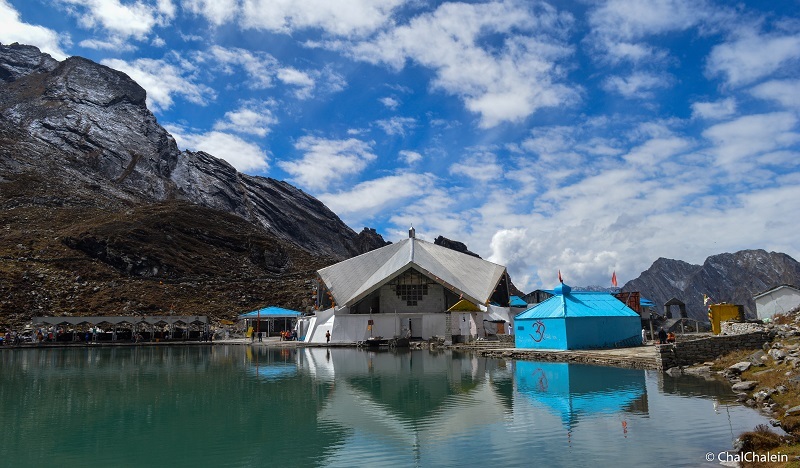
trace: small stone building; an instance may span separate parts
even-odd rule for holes
[[[776,314],[786,313],[800,305],[800,289],[794,286],[783,284],[758,294],[754,298],[758,318],[763,320],[772,317]]]

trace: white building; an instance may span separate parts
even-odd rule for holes
[[[773,288],[754,296],[754,300],[756,304],[757,316],[760,319],[770,318],[777,314],[785,313],[794,308],[800,306],[800,290],[796,287],[784,284]]]
[[[315,316],[300,323],[298,335],[307,342],[326,342],[326,331],[331,333],[331,342],[354,343],[377,337],[389,338],[404,337],[427,339],[436,336],[458,342],[497,333],[497,322],[510,321],[508,279],[505,267],[450,249],[417,239],[412,228],[407,239],[372,251],[319,270],[317,301],[318,310]],[[476,305],[476,311],[446,312],[462,299]]]

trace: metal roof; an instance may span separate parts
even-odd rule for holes
[[[239,315],[239,319],[264,318],[268,318],[297,317],[301,315],[301,312],[296,311],[273,306],[265,308]]]
[[[515,319],[529,319],[578,317],[639,316],[635,311],[631,309],[624,303],[609,293],[597,292],[572,292],[570,286],[564,285],[553,289],[556,295],[537,305],[517,315]]]
[[[511,295],[509,303],[510,307],[527,307],[527,302],[518,296]]]
[[[800,289],[792,285],[788,284],[782,284],[759,293],[754,296],[753,295],[753,299],[757,299],[768,294],[773,292],[779,289],[786,288],[794,290],[800,292]]]
[[[126,324],[136,324],[143,323],[155,325],[161,323],[171,324],[180,323],[186,324],[199,323],[208,323],[207,316],[155,315],[144,315],[140,316],[54,316],[32,317],[32,323],[37,324],[58,325],[63,324],[78,325],[86,323],[92,325],[96,325],[102,323],[108,323],[113,325]]]
[[[410,268],[413,268],[474,303],[486,304],[506,270],[503,266],[444,247],[414,238],[409,238],[399,242],[383,247],[319,270],[318,274],[331,293],[337,304],[349,306],[360,300],[381,286]]]

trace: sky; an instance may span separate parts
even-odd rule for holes
[[[412,224],[419,238],[431,240],[440,235],[463,242],[484,258],[507,266],[515,285],[524,290],[557,285],[559,269],[567,284],[609,286],[613,271],[621,284],[635,278],[661,256],[701,264],[709,255],[758,248],[800,256],[800,0],[727,2],[669,0],[430,2],[411,0],[0,0],[0,42],[33,44],[60,60],[76,54],[125,72],[146,90],[150,109],[183,149],[202,150],[224,159],[244,173],[286,180],[322,201],[357,232],[369,225],[390,241],[402,240]]]

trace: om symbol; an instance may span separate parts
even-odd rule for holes
[[[547,377],[545,373],[541,368],[537,368],[532,374],[533,378],[537,381],[536,385],[538,390],[542,392],[547,392],[548,388],[548,381]]]
[[[546,329],[545,325],[541,320],[537,320],[532,326],[533,330],[533,334],[530,335],[532,339],[536,342],[541,342],[544,337],[545,329]]]

